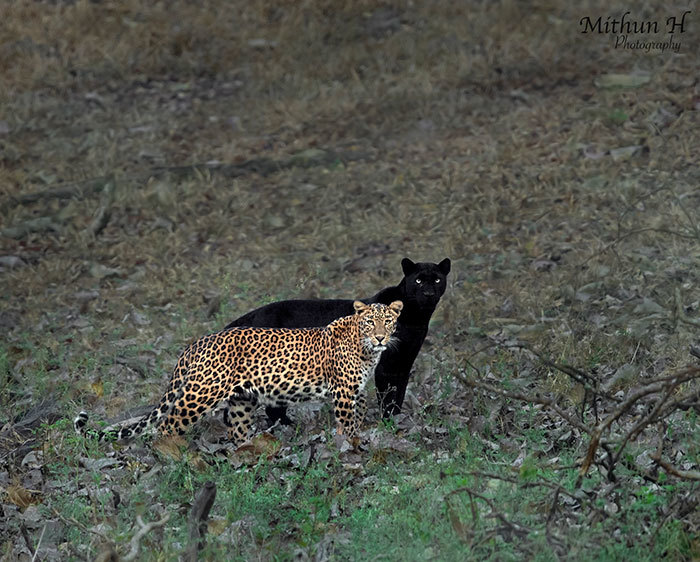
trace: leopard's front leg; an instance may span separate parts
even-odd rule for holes
[[[359,434],[361,428],[366,415],[367,409],[367,405],[366,392],[362,391],[358,395],[356,402],[353,422],[355,427],[356,434]]]
[[[334,413],[336,418],[338,435],[345,435],[351,439],[356,438],[359,432],[359,426],[361,421],[360,416],[364,417],[364,408],[366,408],[366,401],[364,396],[360,396],[359,385],[353,385],[351,386],[341,386],[332,390],[334,405]],[[358,404],[362,408],[361,415],[358,411]]]

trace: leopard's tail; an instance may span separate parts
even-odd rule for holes
[[[99,441],[110,440],[123,440],[135,438],[147,432],[158,425],[161,420],[170,411],[172,404],[167,400],[167,396],[164,396],[156,407],[148,414],[131,423],[105,431],[92,429],[87,427],[89,416],[87,412],[81,411],[74,419],[73,423],[75,432],[79,435],[85,437],[96,437]]]
[[[181,354],[171,381],[171,387],[165,394],[151,412],[135,421],[104,431],[86,428],[89,417],[85,411],[81,411],[74,420],[73,424],[77,435],[96,437],[101,441],[106,439],[115,440],[133,439],[158,426],[163,419],[170,413],[174,405],[184,394],[183,385],[187,375],[189,364],[190,349],[189,347]]]

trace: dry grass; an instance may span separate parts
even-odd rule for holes
[[[95,408],[112,414],[156,396],[181,345],[264,302],[291,296],[364,296],[400,278],[400,257],[434,261],[453,258],[450,288],[432,326],[433,343],[417,366],[428,383],[434,356],[444,359],[447,371],[482,343],[477,333],[516,336],[553,358],[608,376],[629,362],[643,378],[688,363],[688,345],[697,341],[700,301],[700,197],[696,147],[700,146],[700,92],[696,77],[699,33],[695,13],[679,55],[612,50],[613,37],[578,34],[580,17],[623,13],[623,7],[593,0],[577,6],[551,0],[531,4],[507,0],[483,3],[284,2],[94,2],[6,2],[0,36],[0,123],[0,199],[2,229],[47,216],[56,229],[0,239],[0,255],[21,257],[20,266],[2,265],[2,337],[12,376],[3,388],[3,421],[36,399],[37,387],[22,388],[17,381],[40,368],[61,383],[62,400],[93,401]],[[231,178],[214,172],[182,178],[148,173],[156,167],[283,157],[311,148],[365,151],[366,160]],[[117,179],[108,226],[95,238],[84,233],[102,203],[99,194],[14,205],[19,194],[111,174]],[[651,82],[636,89],[601,89],[593,83],[601,74],[647,72]],[[143,376],[113,362],[133,348],[147,354]],[[637,17],[664,22],[671,13],[663,2],[644,2]],[[541,372],[548,384],[575,400],[578,390],[551,372]],[[104,397],[89,388],[98,378],[108,383]],[[211,317],[210,302],[221,296],[222,313]],[[638,145],[644,147],[628,158],[614,150]],[[420,400],[431,400],[428,386],[414,389]],[[503,356],[485,356],[481,361],[503,361]]]

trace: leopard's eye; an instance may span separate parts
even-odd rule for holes
[[[436,278],[434,282],[435,283],[437,284],[441,282],[440,278]]]
[[[421,279],[418,278],[415,280],[416,284],[420,284],[422,283]]]

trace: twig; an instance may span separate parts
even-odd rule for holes
[[[562,372],[566,374],[577,382],[585,387],[589,386],[589,383],[593,385],[593,390],[609,399],[614,399],[614,398],[598,390],[599,382],[596,378],[574,367],[557,363],[547,358],[537,351],[521,343],[510,345],[504,347],[523,349],[535,355],[540,361],[546,365]]]
[[[650,457],[655,463],[665,469],[669,473],[679,478],[687,480],[691,480],[700,481],[700,471],[692,471],[679,470],[669,463],[660,458],[660,456],[656,454]]]
[[[581,477],[586,475],[592,463],[603,432],[607,429],[633,406],[637,401],[646,396],[663,391],[671,381],[674,386],[693,379],[700,377],[700,368],[690,368],[670,376],[657,379],[634,392],[610,415],[598,426],[592,434],[591,439],[586,456],[580,470],[579,482]]]
[[[291,156],[283,157],[277,160],[268,158],[253,159],[239,164],[197,164],[182,166],[161,166],[138,171],[128,176],[121,177],[122,181],[144,181],[151,177],[170,175],[178,177],[186,177],[199,176],[214,173],[230,178],[256,173],[265,176],[287,169],[297,167],[306,168],[339,162],[347,162],[370,159],[370,154],[362,150],[306,150]],[[112,174],[83,181],[55,185],[46,190],[11,198],[2,204],[2,211],[18,205],[27,205],[43,199],[59,198],[64,199],[100,191],[107,186]]]
[[[113,173],[107,180],[102,190],[102,194],[100,206],[90,224],[85,230],[86,234],[91,237],[97,237],[107,225],[111,216],[111,207],[114,200],[115,188],[116,185]]]
[[[553,409],[556,413],[570,424],[586,434],[591,434],[592,430],[576,419],[568,414],[559,406],[552,399],[528,395],[521,393],[508,391],[478,380],[471,380],[466,377],[460,372],[456,372],[455,375],[461,383],[469,388],[479,388],[497,395],[527,402],[540,404]],[[503,381],[494,381],[501,384]]]
[[[546,521],[546,528],[548,529],[551,522],[552,521],[557,510],[558,501],[560,492],[560,487],[557,487],[555,491],[554,496],[551,503],[549,512]]]
[[[676,318],[682,322],[689,324],[693,326],[700,327],[700,320],[689,318],[685,312],[681,297],[680,290],[677,286],[674,291],[675,310],[676,314]],[[692,346],[691,351],[692,353]]]
[[[30,233],[51,231],[58,232],[61,228],[54,222],[52,217],[45,216],[31,219],[14,226],[6,228],[0,231],[1,236],[18,239],[23,237]]]
[[[94,191],[100,191],[105,185],[107,179],[111,176],[103,176],[84,181],[66,183],[51,187],[47,190],[28,193],[11,199],[3,204],[3,210],[18,205],[27,205],[43,199],[52,199],[56,198],[61,199],[70,198],[79,195],[85,195]]]
[[[494,517],[496,517],[505,526],[515,534],[521,536],[525,536],[533,531],[530,528],[510,521],[496,509],[494,502],[489,498],[476,492],[467,486],[450,491],[445,498],[448,498],[459,493],[465,492],[469,495],[482,500],[491,508]]]
[[[700,389],[696,389],[683,395],[676,400],[666,405],[662,412],[657,415],[657,420],[661,420],[664,419],[674,411],[678,409],[686,411],[690,409],[694,409],[700,415]]]
[[[492,479],[495,479],[514,484],[522,488],[545,487],[555,491],[559,494],[563,494],[580,503],[581,503],[582,498],[571,493],[566,490],[560,485],[541,477],[537,481],[531,482],[525,482],[512,478],[492,473],[488,473],[480,471],[471,471],[466,474],[474,476]]]
[[[26,525],[22,522],[20,526],[20,531],[22,535],[26,545],[33,557],[36,551],[32,544]]]
[[[594,258],[608,251],[625,239],[635,235],[647,232],[654,232],[671,235],[686,239],[691,239],[696,240],[697,236],[684,233],[672,230],[650,227],[635,229],[620,236],[616,239],[575,266],[577,270],[581,268]]]
[[[93,534],[99,537],[110,545],[114,545],[114,542],[110,539],[103,533],[89,528],[73,517],[66,517],[54,508],[51,508],[54,515],[66,524],[78,527],[81,531]]]
[[[309,450],[309,456],[308,460],[302,470],[302,472],[294,488],[293,488],[289,497],[289,501],[293,501],[300,489],[308,473],[309,469],[313,462],[316,450],[315,446],[312,444]]]
[[[691,491],[688,495],[677,499],[670,505],[657,525],[651,539],[653,541],[669,517],[673,516],[678,519],[688,513],[695,510],[700,500],[700,496]],[[677,505],[681,505],[687,501],[685,508],[679,513],[674,511]]]
[[[35,562],[37,556],[46,530],[47,525],[45,524],[44,524],[36,549],[33,554],[32,561],[33,562]]]
[[[145,524],[140,515],[137,516],[137,524],[141,527],[137,533],[133,536],[130,542],[130,552],[122,559],[127,562],[128,562],[136,559],[139,554],[140,548],[140,542],[143,537],[151,531],[156,528],[164,526],[171,516],[168,512],[161,520]]]
[[[216,486],[214,482],[208,481],[204,485],[198,494],[190,510],[189,520],[190,544],[183,558],[186,562],[190,561],[195,562],[198,558],[198,551],[204,548],[205,538],[207,527],[207,520],[216,496]]]
[[[666,389],[666,391],[660,400],[658,400],[655,406],[650,413],[643,417],[624,437],[620,445],[616,454],[612,460],[613,465],[618,461],[626,444],[631,440],[636,439],[641,432],[654,420],[654,418],[671,396],[677,387],[677,385],[669,384]]]

